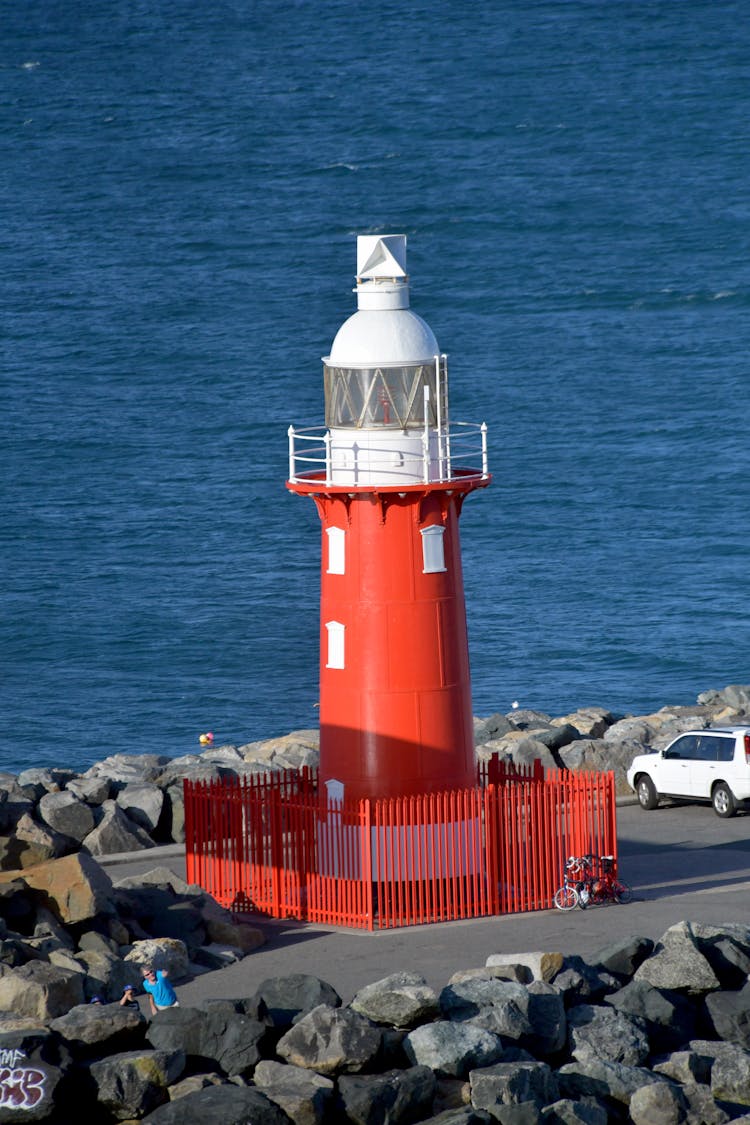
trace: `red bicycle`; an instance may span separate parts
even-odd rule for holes
[[[555,907],[561,910],[570,910],[577,906],[585,910],[589,904],[599,904],[609,901],[624,903],[631,901],[633,894],[631,887],[623,880],[618,878],[616,872],[616,861],[612,855],[596,857],[589,854],[580,857],[572,856],[566,860],[563,884],[555,893],[553,900]]]
[[[583,880],[583,886],[579,891],[579,905],[583,910],[590,904],[599,904],[609,901],[623,904],[631,901],[633,896],[632,888],[623,880],[618,878],[616,872],[616,861],[612,855],[596,857],[589,855],[583,857],[585,873]]]

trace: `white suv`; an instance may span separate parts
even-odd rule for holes
[[[661,796],[710,802],[719,817],[732,817],[743,802],[750,800],[750,725],[690,731],[680,735],[662,750],[636,756],[627,772],[628,783],[636,793],[641,807],[646,810],[656,809]]]

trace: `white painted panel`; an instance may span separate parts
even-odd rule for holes
[[[333,527],[325,529],[328,537],[328,560],[327,573],[332,574],[345,574],[345,553],[346,533],[343,529]]]
[[[338,622],[332,621],[325,624],[328,635],[327,658],[326,668],[345,669],[345,647],[344,636],[345,628],[343,624]]]
[[[446,571],[444,552],[444,538],[445,527],[438,525],[432,525],[421,530],[423,557],[423,573],[434,573]]]

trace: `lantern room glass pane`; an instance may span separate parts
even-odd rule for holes
[[[419,428],[425,425],[424,387],[430,388],[427,423],[434,428],[437,424],[436,372],[434,363],[413,365],[399,365],[370,368],[346,368],[324,365],[326,425],[333,428],[367,428],[377,426],[399,429]]]

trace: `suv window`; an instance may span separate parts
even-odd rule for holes
[[[698,756],[697,749],[697,737],[694,735],[687,735],[678,739],[671,747],[665,755],[668,759],[685,759],[692,760]]]
[[[717,748],[717,761],[724,762],[729,762],[733,760],[735,748],[735,741],[734,737],[726,737],[716,736]]]

